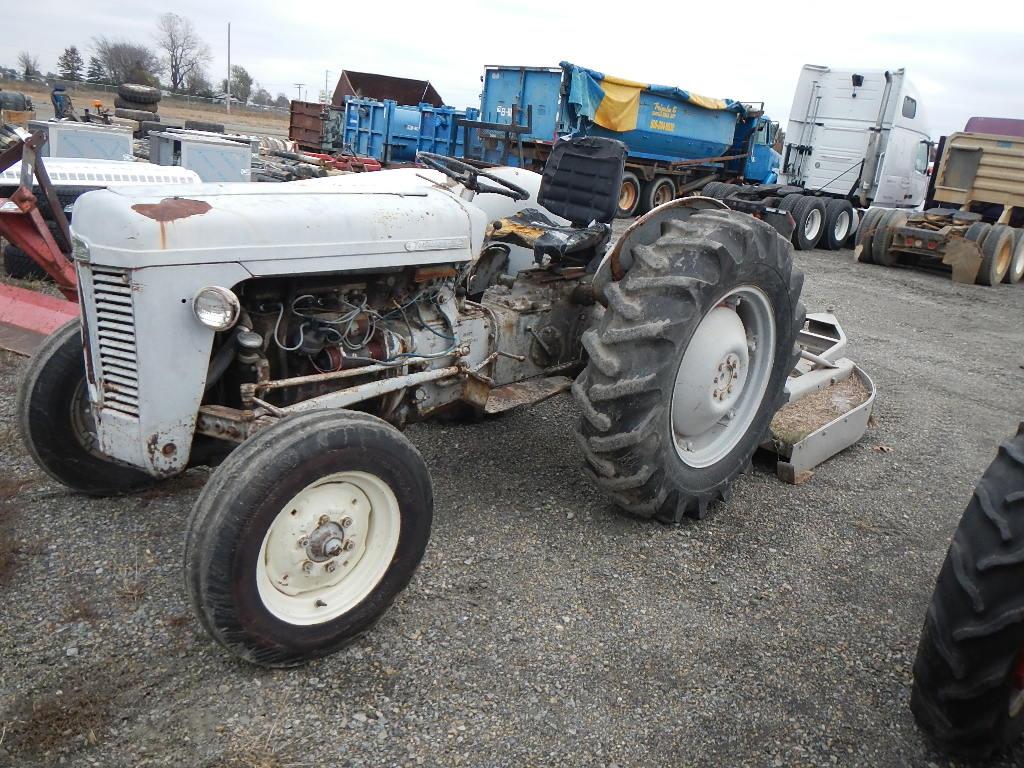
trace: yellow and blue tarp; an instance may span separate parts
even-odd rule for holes
[[[707,110],[729,111],[744,116],[747,112],[743,104],[731,100],[706,97],[675,87],[638,82],[612,76],[566,62],[561,62],[560,66],[570,73],[570,87],[568,99],[578,114],[587,118],[597,125],[612,131],[627,132],[637,128],[640,109],[641,95],[644,91],[691,104]]]

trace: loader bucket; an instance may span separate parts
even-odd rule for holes
[[[21,288],[0,284],[0,348],[24,355],[30,355],[50,333],[79,315],[79,308],[77,303],[56,297]]]

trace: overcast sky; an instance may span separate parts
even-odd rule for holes
[[[560,2],[549,0],[413,2],[402,0],[351,3],[320,0],[237,0],[128,3],[123,0],[35,0],[5,13],[0,48],[0,65],[15,66],[18,50],[29,49],[38,55],[43,71],[56,70],[56,58],[64,47],[74,44],[87,53],[95,36],[150,43],[158,14],[169,11],[191,18],[212,48],[211,80],[223,79],[227,58],[227,23],[232,23],[232,58],[270,91],[295,98],[300,81],[315,100],[328,70],[331,90],[343,68],[431,80],[447,103],[455,107],[479,106],[480,78],[485,64],[553,66],[563,59],[626,78],[682,87],[708,96],[765,102],[768,113],[785,124],[800,67],[805,63],[869,69],[906,68],[927,109],[933,137],[960,129],[971,114],[1024,118],[1024,1],[1000,0],[971,3],[930,0],[926,3],[866,0],[851,2],[782,0],[654,3],[646,2]]]

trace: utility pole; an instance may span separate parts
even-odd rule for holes
[[[227,91],[226,96],[227,112],[230,113],[231,109],[231,23],[228,21],[227,57]]]
[[[293,84],[297,87],[298,91],[298,100],[302,102],[302,87],[306,84],[302,83],[295,83],[297,84]]]
[[[324,103],[327,104],[331,101],[328,94],[329,70],[325,70],[325,78],[324,99]]]

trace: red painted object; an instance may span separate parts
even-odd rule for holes
[[[0,347],[22,354],[29,355],[52,332],[79,315],[78,303],[24,289],[0,284]]]

